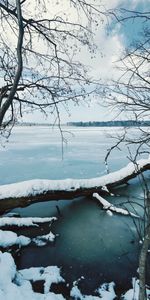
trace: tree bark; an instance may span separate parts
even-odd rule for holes
[[[16,4],[18,23],[19,33],[18,37],[17,48],[17,55],[18,63],[16,72],[13,85],[7,98],[0,109],[0,127],[2,126],[5,115],[12,103],[16,92],[19,81],[21,77],[23,66],[22,54],[22,50],[24,31],[23,22],[21,8],[20,0],[16,0]]]
[[[147,300],[146,291],[146,270],[147,256],[150,243],[150,225],[147,230],[146,235],[145,235],[142,247],[139,259],[139,285],[140,289],[139,294],[139,300]]]
[[[146,200],[146,206],[145,208],[147,212],[147,219],[148,217],[147,224],[148,222],[145,235],[141,250],[139,260],[139,288],[140,286],[139,293],[139,300],[147,300],[146,291],[146,268],[148,251],[150,244],[150,194],[149,191]]]

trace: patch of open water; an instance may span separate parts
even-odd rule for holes
[[[58,220],[52,225],[52,232],[58,235],[54,244],[49,244],[43,247],[38,247],[31,245],[21,250],[21,254],[17,258],[17,265],[19,269],[35,266],[41,266],[56,265],[62,268],[62,273],[67,282],[71,284],[83,275],[85,279],[81,281],[82,292],[88,294],[92,293],[101,283],[114,281],[120,291],[127,290],[131,285],[132,277],[137,276],[139,248],[139,239],[135,225],[131,217],[116,215],[108,216],[106,212],[101,209],[95,200],[83,198],[74,200],[64,200],[32,204],[28,207],[24,208],[20,208],[13,210],[23,216],[38,216],[42,217],[51,216],[57,216]],[[137,213],[142,213],[141,206],[137,205],[142,203],[142,192],[136,180],[132,185],[118,189],[117,192],[130,195],[130,199],[135,202],[135,198],[131,196],[137,194],[136,200],[137,204],[135,206]],[[118,197],[107,197],[107,201],[112,201],[116,206],[127,201],[127,197],[122,196]],[[37,229],[26,229],[22,234],[33,236],[37,233]],[[48,229],[46,225],[42,225],[42,234],[48,233]],[[128,202],[125,207],[133,211],[133,209]],[[56,205],[59,206],[61,216],[58,215]],[[140,222],[137,220],[137,224]]]

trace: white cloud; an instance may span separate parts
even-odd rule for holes
[[[107,21],[104,16],[104,20],[102,23],[100,19],[100,24],[95,32],[95,41],[98,46],[98,50],[95,57],[91,58],[91,54],[89,54],[86,47],[82,49],[81,53],[76,57],[81,61],[91,67],[91,76],[93,76],[97,79],[101,78],[101,80],[107,80],[113,77],[114,79],[118,74],[118,70],[115,69],[115,62],[119,59],[122,52],[124,48],[124,37],[120,33],[119,26],[116,26],[114,31],[113,29],[108,35],[106,31],[107,25]],[[56,1],[52,0],[52,1],[45,0],[46,4],[49,2],[48,10],[46,12],[43,4],[43,9],[41,15],[39,13],[39,6],[35,5],[36,1],[29,0],[25,3],[28,3],[28,7],[24,4],[24,8],[31,17],[36,16],[37,18],[44,17],[52,18],[59,13],[59,17],[60,16],[66,19],[76,21],[78,18],[84,25],[86,21],[86,16],[80,11],[76,14],[74,8],[70,6],[70,1],[65,0],[61,1],[62,0]],[[97,3],[101,3],[100,6],[101,10],[108,9],[113,9],[119,6],[125,6],[128,8],[134,7],[140,3],[146,3],[146,0],[135,0],[131,1],[119,0],[102,0],[101,2],[97,0]],[[79,114],[79,109],[74,107],[71,105],[70,111],[72,115],[76,111],[75,115]],[[39,43],[35,39],[34,44],[38,44],[38,51],[44,51],[44,45]],[[84,107],[80,107],[81,111],[86,111],[86,116],[89,121],[89,109]],[[95,117],[97,120],[99,109],[96,108]],[[92,117],[90,116],[91,119],[94,119],[94,110],[92,107]],[[63,111],[63,120],[67,118],[65,113]],[[32,119],[29,114],[25,119]],[[37,114],[37,119],[39,120],[41,114]],[[34,121],[36,117],[36,114],[34,114]],[[9,40],[10,38],[10,32],[9,34]],[[103,113],[104,115],[104,111],[102,108]]]

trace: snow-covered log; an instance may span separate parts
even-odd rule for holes
[[[119,170],[106,175],[102,176],[98,178],[88,179],[76,179],[54,180],[42,180],[38,179],[34,180],[26,181],[18,183],[0,186],[0,213],[8,209],[19,206],[25,206],[29,204],[34,202],[65,199],[70,199],[81,196],[90,196],[96,192],[100,193],[104,192],[104,186],[109,190],[123,184],[127,183],[131,179],[136,177],[140,173],[150,169],[150,159],[141,159],[135,163],[130,163],[125,167]]]
[[[27,217],[23,218],[11,217],[1,217],[0,220],[0,227],[9,226],[14,226],[23,227],[23,226],[27,227],[34,226],[38,226],[38,224],[43,223],[50,223],[57,220],[57,218],[55,217],[47,217],[43,218],[37,217]]]

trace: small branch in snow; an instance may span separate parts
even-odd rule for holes
[[[50,231],[49,233],[45,235],[37,236],[37,237],[32,239],[32,240],[36,245],[42,247],[40,246],[44,246],[49,242],[54,242],[55,238],[55,235]]]
[[[139,218],[139,216],[133,213],[121,208],[118,208],[103,198],[97,193],[93,193],[93,197],[97,199],[100,203],[102,205],[103,209],[109,212],[109,215],[112,215],[111,211],[112,212],[119,213],[119,214],[132,216],[133,217]]]

